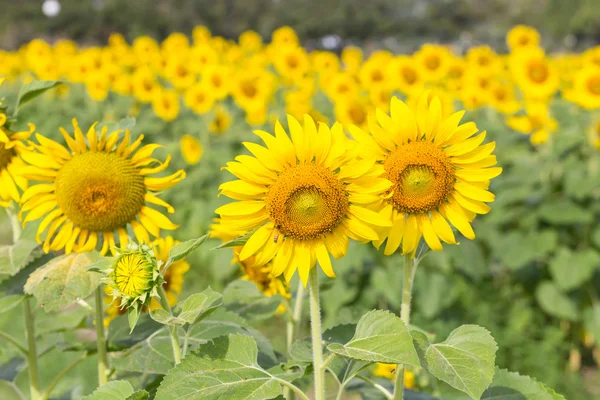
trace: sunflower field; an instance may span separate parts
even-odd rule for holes
[[[486,46],[470,47],[463,55],[449,46],[429,43],[410,55],[347,46],[339,53],[304,48],[292,27],[279,27],[268,39],[248,30],[232,41],[215,35],[200,25],[189,34],[172,33],[162,42],[143,35],[130,42],[113,33],[105,46],[87,47],[70,40],[33,40],[16,51],[0,51],[0,207],[5,210],[0,220],[0,399],[168,400],[173,399],[565,400],[600,400],[600,112],[600,45],[576,54],[545,52],[538,31],[519,24],[506,34],[506,52]]]

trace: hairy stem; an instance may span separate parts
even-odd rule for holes
[[[316,267],[309,273],[309,292],[310,306],[311,328],[313,355],[314,381],[315,391],[315,400],[325,400],[325,372],[322,367],[323,363],[322,341],[321,315],[319,293],[318,270]]]
[[[27,340],[28,342],[28,349],[27,354],[28,370],[30,390],[30,396],[32,400],[38,400],[40,397],[40,382],[38,362],[37,358],[38,358],[36,343],[34,320],[34,316],[32,311],[29,296],[24,301],[24,314]]]
[[[382,386],[370,379],[366,377],[360,375],[356,375],[355,377],[364,381],[368,383],[378,390],[389,400],[393,400],[393,396],[386,388]]]
[[[171,337],[171,344],[172,346],[175,366],[181,362],[181,351],[179,343],[179,339],[176,325],[166,327],[169,329]],[[159,291],[160,303],[164,310],[168,311],[172,316],[172,311],[170,306],[168,302],[168,299],[163,287],[159,285]]]
[[[106,349],[105,331],[104,324],[103,295],[102,284],[96,289],[95,296],[96,335],[97,355],[97,368],[99,385],[107,384],[108,378],[107,372],[108,370],[108,361]]]
[[[408,328],[409,327],[411,306],[412,288],[414,275],[417,265],[416,261],[412,259],[410,254],[406,254],[404,258],[403,285],[402,290],[402,300],[400,318]],[[404,365],[398,363],[396,370],[394,395],[393,400],[403,400],[404,382]]]

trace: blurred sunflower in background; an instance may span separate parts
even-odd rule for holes
[[[537,48],[540,43],[540,37],[539,33],[535,29],[528,26],[521,25],[517,25],[510,30],[507,35],[506,38],[507,45],[510,51],[514,51],[519,50],[530,48]]]
[[[517,115],[509,116],[506,120],[507,126],[521,133],[530,135],[530,140],[532,144],[539,145],[547,142],[551,134],[557,130],[558,126],[558,122],[552,117],[548,105],[542,102],[530,102],[525,105],[525,115]]]
[[[391,256],[400,246],[403,254],[414,253],[422,236],[431,250],[443,250],[440,240],[449,244],[458,244],[450,225],[451,224],[468,239],[475,239],[475,234],[470,224],[477,214],[487,214],[491,209],[486,203],[494,201],[494,196],[488,189],[491,179],[502,173],[502,168],[496,166],[496,158],[492,153],[495,147],[495,142],[482,145],[486,135],[485,131],[476,136],[478,129],[474,122],[460,123],[464,110],[442,119],[442,108],[440,100],[426,92],[421,97],[415,110],[410,109],[405,103],[394,97],[391,102],[391,115],[377,109],[376,118],[369,118],[369,135],[356,126],[350,126],[350,133],[360,143],[363,156],[373,156],[383,164],[385,177],[394,185],[382,193],[383,197],[380,201],[384,214],[393,221],[393,226],[380,229],[380,239],[373,241],[377,249],[386,241],[384,253]]]
[[[107,127],[103,128],[100,134],[96,131],[96,124],[92,125],[85,136],[79,126],[77,120],[73,119],[74,136],[61,127],[61,132],[69,148],[41,135],[36,135],[37,143],[31,143],[31,148],[22,152],[21,156],[28,165],[21,168],[22,177],[36,182],[22,194],[20,216],[24,225],[31,221],[43,218],[37,231],[36,240],[42,244],[45,252],[64,249],[66,253],[92,251],[101,243],[101,254],[115,247],[117,240],[122,248],[128,244],[128,228],[132,229],[138,243],[150,243],[150,235],[158,237],[161,229],[171,230],[177,227],[164,214],[149,205],[164,207],[171,214],[175,210],[155,194],[171,187],[186,177],[183,169],[164,177],[151,177],[169,167],[171,155],[163,163],[152,157],[155,150],[162,146],[152,143],[141,147],[143,135],[131,143],[129,130],[125,131],[125,137],[119,141],[120,129],[107,135]],[[44,232],[46,237],[43,243],[41,237]]]
[[[284,274],[288,283],[297,270],[302,281],[306,285],[310,271],[317,262],[328,277],[335,277],[331,262],[330,253],[337,259],[346,254],[349,237],[361,241],[379,239],[375,227],[384,227],[390,224],[389,220],[364,206],[377,201],[380,193],[388,189],[392,183],[381,177],[384,167],[375,163],[375,158],[357,159],[358,151],[354,144],[347,139],[339,123],[330,128],[322,123],[317,127],[312,119],[306,114],[303,127],[294,117],[288,116],[291,139],[278,121],[275,126],[275,136],[263,131],[254,131],[265,143],[266,147],[253,143],[243,143],[254,156],[239,156],[224,168],[240,179],[222,184],[220,188],[221,193],[237,201],[220,207],[215,212],[221,216],[221,224],[232,231],[253,232],[239,254],[239,260],[245,261],[254,255],[254,264],[261,265],[273,260],[273,276]]]
[[[191,165],[197,164],[200,160],[204,152],[204,148],[198,139],[193,136],[189,135],[183,135],[180,140],[180,150],[182,155],[185,162]]]
[[[397,366],[396,364],[392,364],[376,363],[376,367],[373,373],[375,376],[385,378],[393,381],[395,378],[395,374]],[[405,369],[404,374],[404,388],[413,390],[416,388],[415,373],[408,369]]]

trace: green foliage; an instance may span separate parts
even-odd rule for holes
[[[183,398],[204,400],[228,398],[235,399],[260,400],[273,398],[281,394],[281,388],[282,380],[288,380],[277,373],[272,373],[261,368],[257,363],[258,351],[256,343],[251,337],[240,335],[229,335],[219,337],[207,344],[200,346],[199,350],[185,358],[182,363],[169,372],[161,384],[156,396],[157,400],[179,399]]]
[[[113,381],[101,386],[97,389],[90,395],[83,398],[82,400],[121,400],[128,399],[134,394],[134,390],[132,386],[129,382],[122,380],[116,380],[118,381]]]
[[[32,100],[41,95],[45,92],[63,83],[59,81],[41,81],[35,80],[22,86],[18,96],[17,101],[15,105],[15,110],[18,111],[20,107]]]
[[[406,364],[415,366],[420,365],[409,331],[403,322],[396,316],[387,311],[375,310],[364,315],[357,324],[355,333],[351,340],[343,345],[335,343],[329,345],[327,349],[341,356],[365,361],[402,364]]]
[[[564,397],[555,393],[555,392],[544,385],[529,377],[520,375],[516,373],[501,369],[496,368],[493,381],[488,389],[481,395],[481,400],[507,400],[511,399],[534,400],[564,400]]]
[[[73,254],[57,257],[31,274],[24,287],[25,293],[33,295],[39,301],[41,306],[47,311],[52,311],[73,303],[79,298],[84,298],[90,295],[100,283],[101,275],[88,272],[87,267],[97,261],[98,255],[91,253],[82,253],[80,254]]]
[[[236,313],[242,317],[248,319],[256,320],[269,318],[273,315],[280,305],[282,301],[281,296],[277,295],[266,297],[261,293],[253,282],[242,280],[236,280],[228,285],[224,291],[223,298],[225,308]]]
[[[187,299],[183,300],[179,306],[181,310],[177,317],[162,309],[158,309],[151,312],[150,317],[161,324],[182,326],[186,324],[192,325],[198,322],[215,310],[218,307],[222,305],[222,296],[209,288],[200,293],[191,295]]]
[[[437,344],[431,344],[426,348],[424,357],[426,361],[427,369],[437,378],[466,393],[473,399],[477,400],[491,383],[494,375],[495,355],[497,348],[496,342],[487,330],[478,326],[470,325],[463,325],[453,331],[445,341]],[[424,336],[418,335],[421,340]]]
[[[174,263],[183,259],[198,248],[209,236],[208,234],[196,239],[190,240],[180,243],[176,245],[171,249],[169,253],[169,257],[164,267],[165,270]]]

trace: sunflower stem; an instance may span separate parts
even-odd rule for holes
[[[98,380],[99,386],[107,383],[108,379],[108,362],[106,348],[104,321],[103,298],[103,292],[102,285],[99,285],[95,292],[95,306],[96,334],[97,356],[97,364]]]
[[[6,208],[7,215],[8,214],[11,225],[13,238],[13,243],[17,243],[20,237],[22,231],[17,212],[12,205]]]
[[[171,344],[172,346],[175,366],[181,362],[181,349],[179,343],[179,339],[177,330],[177,326],[167,326],[170,332],[171,338]],[[172,315],[172,311],[170,305],[169,305],[167,296],[161,284],[158,289],[160,299],[160,303],[163,309]]]
[[[291,347],[295,338],[298,334],[301,323],[301,321],[305,291],[304,285],[300,279],[296,293],[293,312],[292,317],[288,319],[287,326],[287,344],[288,352]]]
[[[319,293],[318,269],[314,268],[309,274],[309,297],[310,305],[311,329],[313,356],[314,381],[315,391],[315,400],[325,400],[325,371],[322,367],[323,363],[322,340],[321,315]]]
[[[413,281],[417,265],[417,261],[413,259],[411,254],[406,254],[404,257],[403,282],[402,295],[402,300],[400,316],[401,319],[408,329],[410,320],[411,301]],[[403,400],[404,382],[404,364],[398,364],[396,368],[395,383],[394,395],[393,400]]]
[[[30,297],[26,297],[24,301],[24,313],[26,333],[28,344],[27,359],[30,390],[30,397],[32,400],[36,400],[40,399],[40,382],[39,369],[37,359],[38,355],[37,353],[35,332],[34,317],[31,307],[30,301]]]

